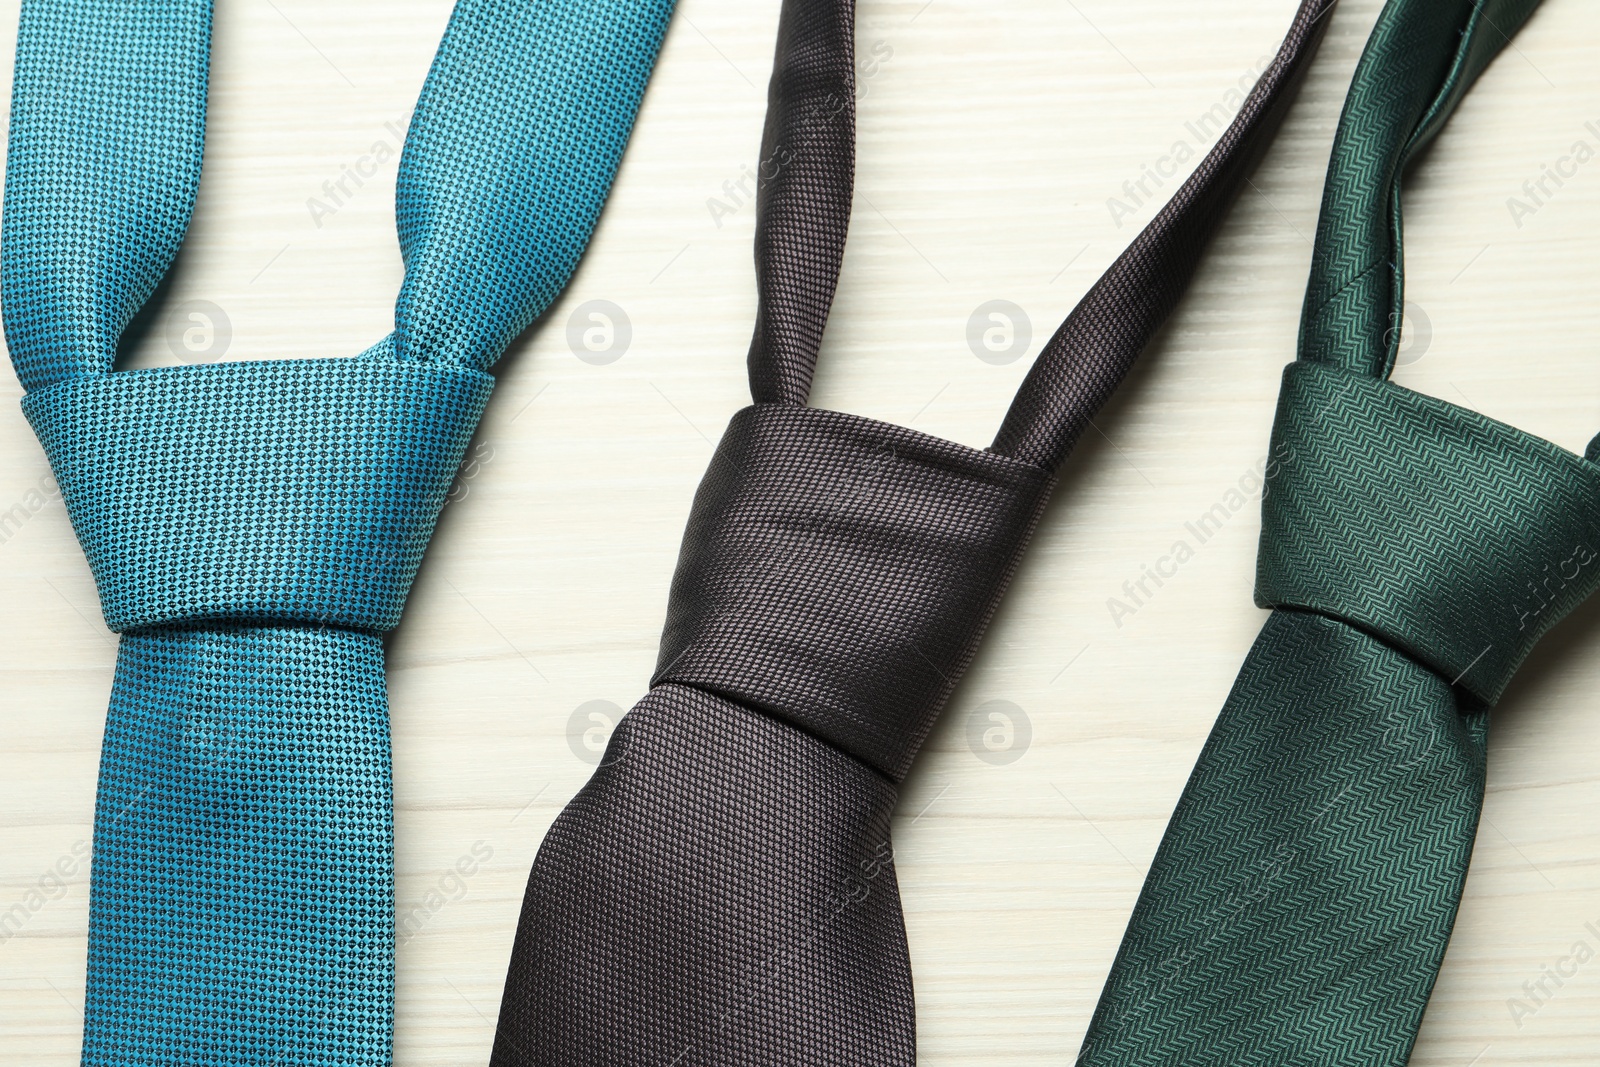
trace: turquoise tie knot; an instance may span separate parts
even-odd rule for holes
[[[227,620],[265,625],[310,624],[382,633],[396,626],[444,499],[495,380],[478,370],[371,354],[356,358],[227,363],[76,376],[27,394],[22,405],[49,458],[96,582],[106,623],[114,632]]]

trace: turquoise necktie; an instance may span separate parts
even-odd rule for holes
[[[192,215],[203,155],[211,17],[209,0],[23,0],[18,41],[3,214],[3,322],[28,417],[48,456],[98,588],[107,625],[122,635],[103,747],[95,826],[83,1063],[90,1065],[381,1065],[391,1060],[394,960],[390,759],[381,635],[395,626],[451,479],[494,383],[485,370],[560,292],[583,251],[609,189],[672,9],[672,0],[459,0],[422,91],[399,167],[396,221],[406,269],[391,334],[356,357],[113,370],[120,336],[165,275]]]

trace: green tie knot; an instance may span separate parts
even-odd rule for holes
[[[1273,434],[1274,454],[1284,456],[1283,470],[1264,499],[1256,595],[1259,606],[1313,611],[1346,621],[1382,638],[1488,704],[1494,703],[1537,640],[1600,586],[1600,466],[1541,439],[1446,402],[1326,364],[1296,362],[1285,371]]]

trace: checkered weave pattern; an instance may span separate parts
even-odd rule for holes
[[[396,626],[437,514],[494,382],[482,371],[377,358],[225,363],[77,377],[24,397],[23,409],[49,456],[97,584],[107,625],[116,632],[213,620],[288,622],[382,632]]]
[[[1535,10],[1538,0],[1389,0],[1354,77],[1334,147],[1302,329],[1300,360],[1286,370],[1272,440],[1282,471],[1264,502],[1256,601],[1274,610],[1245,663],[1181,798],[1150,871],[1077,1062],[1085,1067],[1401,1067],[1410,1055],[1459,907],[1482,804],[1489,711],[1535,641],[1600,586],[1600,465],[1520,431],[1390,383],[1402,306],[1399,193],[1406,162],[1436,134],[1482,69]]]
[[[453,476],[493,387],[486,370],[561,291],[583,251],[614,177],[672,8],[671,0],[459,0],[424,86],[399,165],[397,219],[406,272],[391,334],[357,357],[114,370],[119,338],[165,275],[193,213],[204,141],[211,7],[198,0],[24,0],[19,34],[3,217],[4,326],[28,417],[48,455],[99,589],[106,624],[123,635],[106,727],[96,814],[83,1063],[94,1066],[381,1067],[391,1061],[394,973],[391,774],[381,634],[395,626]]]
[[[619,723],[599,770],[555,822],[533,865],[502,1001],[493,1067],[638,1067],[814,1064],[909,1067],[916,1059],[914,998],[888,825],[900,782],[977,648],[1028,540],[1074,430],[1096,410],[1177,301],[1255,156],[1270,138],[1317,43],[1331,0],[1307,0],[1280,54],[1214,152],[1078,311],[1062,341],[1041,356],[1032,393],[1010,419],[1016,446],[977,450],[869,419],[804,406],[837,280],[849,216],[853,159],[852,4],[847,0],[785,0],[762,150],[756,253],[760,309],[749,357],[753,405],[734,415],[699,489],[681,550],[652,689]],[[1055,376],[1062,371],[1094,388],[1074,393]]]
[[[761,708],[827,741],[892,781],[901,781],[979,643],[1055,480],[1038,467],[872,420],[820,409],[776,404],[747,407],[733,418],[697,494],[676,572],[653,685],[670,682],[701,687]]]

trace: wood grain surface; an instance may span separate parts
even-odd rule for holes
[[[395,1062],[405,1067],[485,1064],[524,879],[546,827],[591,771],[590,743],[645,690],[690,497],[728,416],[748,401],[743,359],[754,311],[748,171],[756,161],[778,0],[682,0],[618,182],[589,255],[564,296],[496,369],[501,382],[390,650],[401,934]],[[1163,584],[1133,604],[1123,589],[1188,533],[1184,524],[1245,486],[1264,453],[1281,366],[1291,359],[1326,161],[1341,101],[1379,2],[1344,0],[1292,117],[1217,241],[1190,296],[1075,456],[984,648],[903,792],[894,835],[916,976],[922,1063],[995,1067],[1071,1063],[1166,819],[1263,615],[1250,601],[1259,512],[1253,496]],[[860,0],[860,154],[854,226],[812,402],[985,446],[1034,351],[1179,180],[1136,183],[1167,156],[1195,161],[1214,136],[1203,117],[1229,109],[1287,29],[1294,0]],[[190,237],[150,329],[132,344],[127,365],[172,365],[197,307],[228,328],[211,355],[225,360],[352,355],[388,332],[402,268],[393,231],[394,155],[450,6],[449,0],[219,0],[205,177]],[[1600,8],[1551,0],[1488,72],[1409,184],[1407,345],[1397,380],[1579,449],[1600,427],[1600,160]],[[1542,643],[1496,714],[1485,817],[1456,934],[1412,1063],[1421,1067],[1594,1064],[1600,1043],[1600,608],[1591,604]],[[21,391],[6,364],[0,386],[0,914],[21,904],[25,919],[0,936],[0,1063],[76,1064],[82,1015],[90,840],[98,751],[116,647],[39,448],[15,405]],[[995,299],[1020,307],[1010,361],[969,340],[974,313]],[[323,188],[367,155],[377,173],[332,202]]]

